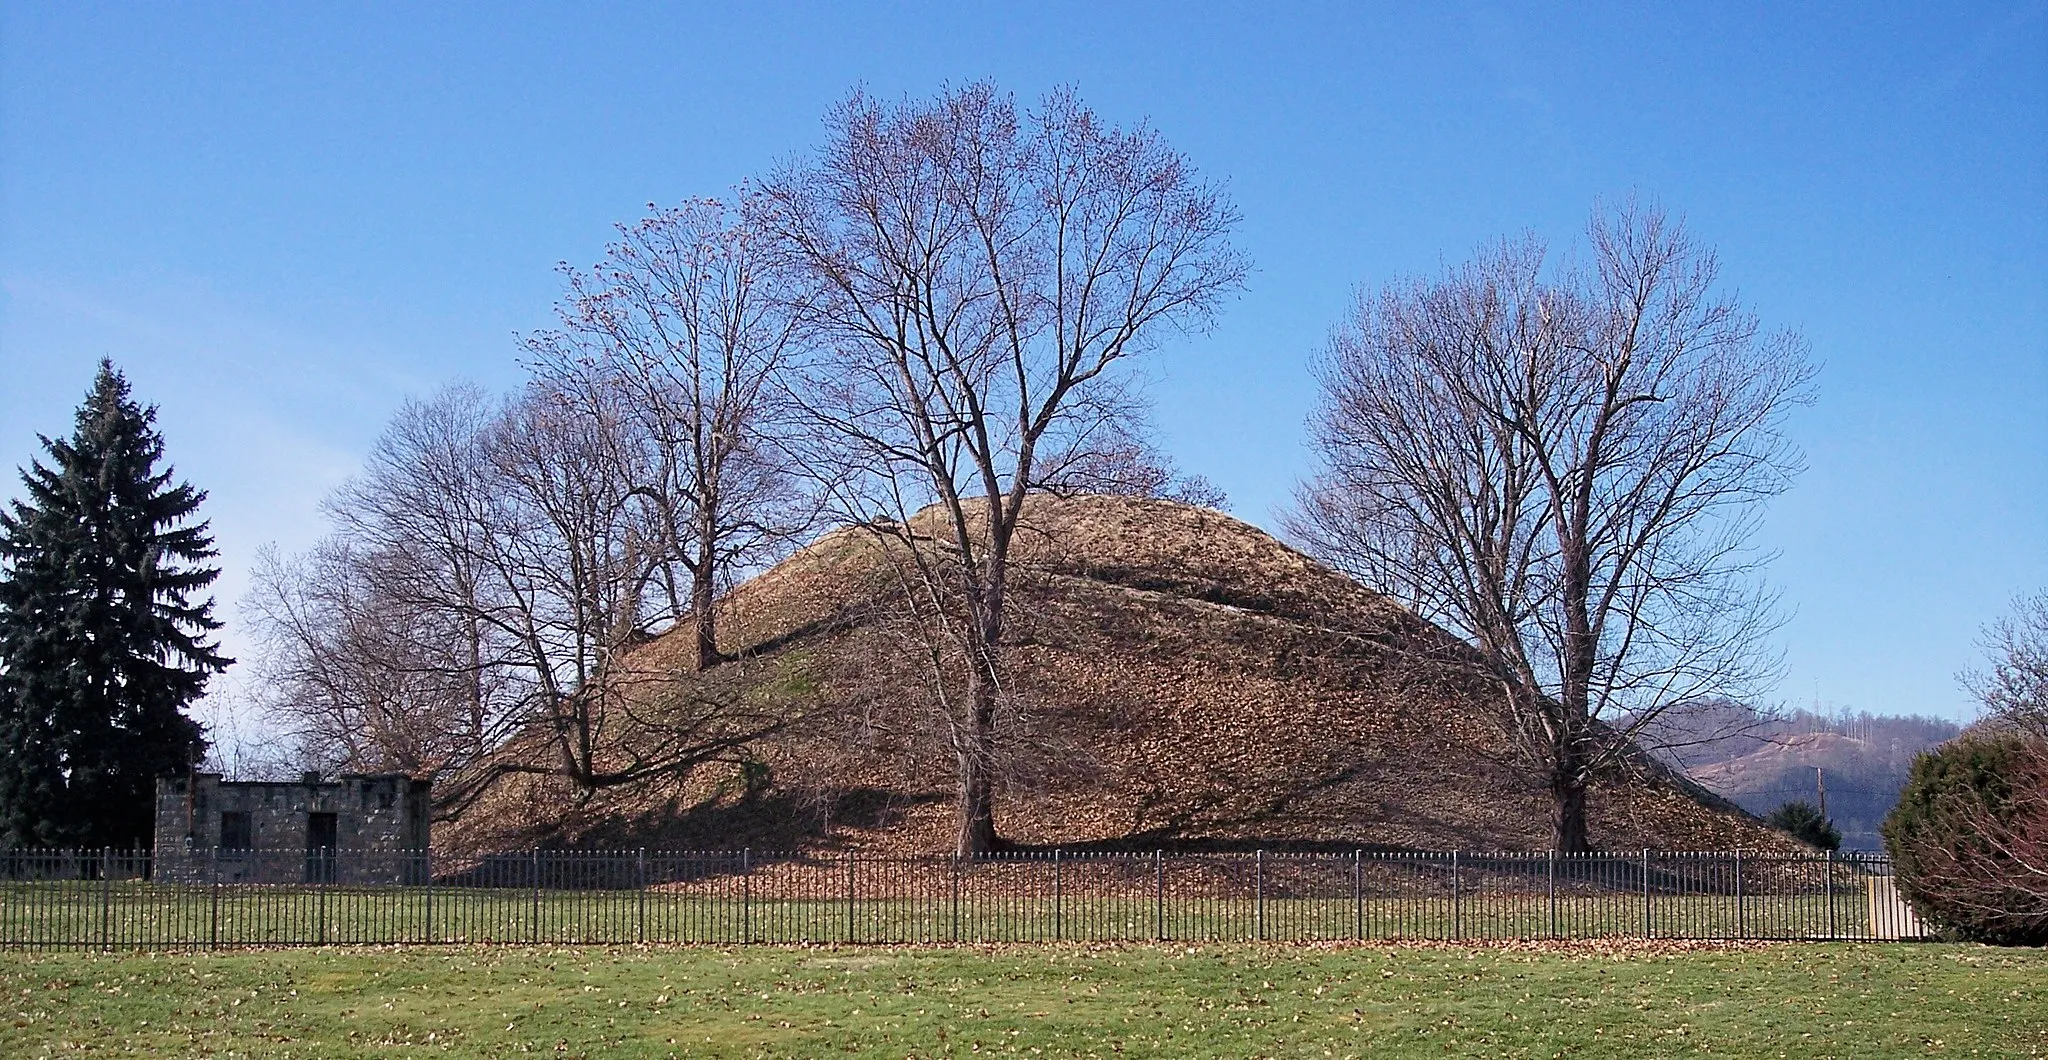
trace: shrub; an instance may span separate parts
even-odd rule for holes
[[[1830,851],[1840,850],[1841,834],[1830,819],[1824,817],[1818,808],[1804,801],[1794,800],[1783,804],[1766,818],[1767,824],[1817,848]]]
[[[2013,735],[1973,735],[1956,740],[1918,756],[1896,807],[1883,825],[1884,840],[1894,859],[1899,890],[1925,920],[1954,937],[1999,944],[2032,945],[2048,944],[2048,746]]]

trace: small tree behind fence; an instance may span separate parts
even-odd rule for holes
[[[478,854],[336,850],[207,850],[170,852],[0,849],[0,947],[154,948],[397,943],[638,944],[1443,940],[1642,938],[1711,939],[1905,939],[1925,933],[1893,889],[1889,859],[1881,855],[1659,852],[1564,854],[1542,852],[1154,853],[1032,852],[978,857],[825,855],[750,851],[525,851]]]

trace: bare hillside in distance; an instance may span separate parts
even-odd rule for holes
[[[1704,786],[1760,817],[1792,799],[1817,803],[1824,783],[1826,810],[1842,834],[1845,850],[1882,850],[1880,823],[1893,807],[1916,755],[1959,734],[1963,726],[1948,720],[1925,716],[1797,710],[1736,736],[1715,736],[1738,728],[1743,708],[1732,706],[1725,711],[1676,720],[1664,738],[1677,745],[1662,754]]]

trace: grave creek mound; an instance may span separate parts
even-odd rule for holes
[[[1043,496],[1030,501],[1016,542],[1012,608],[1002,652],[1007,680],[995,822],[1006,845],[1079,849],[1542,849],[1549,845],[1549,804],[1539,777],[1515,755],[1491,686],[1472,671],[1470,648],[1446,632],[1245,523],[1215,511],[1157,499]],[[605,740],[618,758],[656,743],[666,703],[729,700],[783,720],[780,728],[699,767],[580,794],[556,776],[510,774],[437,829],[437,842],[471,850],[552,847],[948,852],[955,836],[954,764],[931,686],[927,636],[901,607],[900,550],[866,529],[835,530],[729,592],[720,604],[720,648],[736,658],[695,674],[688,630],[678,629],[631,650],[614,669],[622,706],[609,709]],[[1594,842],[1603,849],[1792,849],[1788,839],[1640,754],[1596,784],[1589,805]],[[536,728],[500,752],[500,761],[547,765],[552,737]]]

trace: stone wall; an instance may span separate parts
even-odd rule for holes
[[[348,775],[327,779],[311,773],[299,782],[228,782],[219,774],[200,773],[190,778],[165,778],[157,784],[155,835],[156,873],[161,880],[218,879],[222,882],[405,882],[422,871],[430,826],[429,783],[398,774]],[[333,839],[330,850],[317,850],[310,832],[315,815],[332,815]],[[230,814],[242,815],[246,838],[222,832]]]

